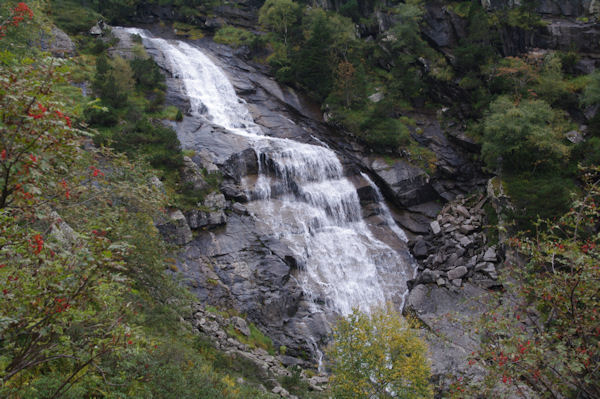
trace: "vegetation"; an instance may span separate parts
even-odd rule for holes
[[[433,392],[429,381],[430,373],[427,357],[427,347],[408,322],[392,309],[379,308],[367,314],[356,310],[346,318],[340,319],[334,331],[333,342],[328,353],[332,361],[332,391],[336,398],[390,398],[394,397],[409,398],[433,398]]]
[[[28,35],[17,32],[23,23],[34,29],[38,8],[31,9],[22,3],[8,3],[6,17],[0,18],[2,29],[0,71],[0,279],[4,282],[0,294],[0,396],[4,398],[74,398],[89,397],[122,398],[176,397],[187,398],[265,398],[273,396],[258,389],[261,380],[256,369],[240,359],[234,359],[223,354],[181,320],[189,314],[193,297],[167,273],[167,249],[152,222],[167,204],[168,199],[148,182],[157,172],[140,159],[130,160],[108,148],[93,146],[83,116],[89,99],[73,94],[71,77],[83,72],[70,61],[49,58],[27,45]],[[106,74],[116,81],[124,80],[143,91],[146,80],[124,61],[106,60]],[[124,102],[130,108],[137,93],[125,93]],[[115,109],[119,122],[124,109]],[[152,151],[138,147],[138,154]],[[98,108],[106,108],[104,97]],[[36,55],[35,63],[27,55]],[[253,337],[261,339],[256,330]]]
[[[480,396],[510,397],[528,389],[545,398],[570,397],[597,397],[600,393],[600,377],[597,360],[600,353],[600,330],[598,326],[600,268],[597,264],[599,239],[597,222],[600,215],[596,205],[600,197],[598,168],[585,170],[583,179],[586,183],[584,194],[571,203],[572,208],[559,219],[538,222],[539,234],[534,238],[517,238],[510,241],[512,247],[527,256],[528,262],[525,268],[517,266],[510,268],[506,284],[511,295],[504,295],[493,310],[484,315],[480,329],[483,342],[481,351],[472,354],[471,364],[479,363],[489,372],[482,383],[457,384],[457,397]],[[501,391],[497,389],[498,385],[507,387]]]

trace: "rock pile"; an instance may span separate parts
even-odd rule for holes
[[[262,378],[274,387],[270,391],[284,398],[297,399],[296,395],[292,395],[279,384],[277,377],[291,376],[291,372],[285,367],[305,366],[305,361],[290,356],[280,355],[272,355],[262,348],[253,348],[241,342],[227,332],[233,330],[239,334],[248,337],[251,333],[249,326],[243,318],[237,316],[227,317],[220,314],[208,311],[200,304],[194,304],[193,309],[193,314],[190,321],[193,327],[210,338],[214,343],[216,348],[233,357],[239,357],[251,362],[256,365],[257,371]],[[307,377],[303,370],[300,375],[309,385],[310,389],[317,391],[323,391],[329,380],[326,375]]]
[[[434,221],[430,225],[430,233],[426,236],[417,236],[410,244],[414,256],[420,260],[418,277],[412,281],[413,286],[420,284],[437,284],[438,286],[461,287],[466,280],[470,280],[475,284],[485,288],[490,288],[500,286],[496,269],[496,264],[500,261],[495,245],[489,245],[486,235],[482,230],[485,220],[485,213],[482,208],[488,198],[481,195],[478,199],[474,198],[466,199],[460,196],[454,201],[445,206]],[[468,203],[476,204],[469,209]]]

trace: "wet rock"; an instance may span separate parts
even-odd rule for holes
[[[382,159],[376,158],[369,163],[372,170],[386,185],[394,194],[396,202],[404,206],[409,206],[432,200],[437,197],[429,183],[429,177],[426,172],[404,161],[398,161],[391,165]]]
[[[248,213],[247,208],[242,204],[237,202],[232,205],[232,210],[239,215],[247,215]]]
[[[238,202],[246,203],[249,199],[247,193],[240,186],[235,183],[231,181],[225,181],[220,185],[220,190],[227,199],[232,200]]]
[[[250,148],[241,152],[234,154],[225,162],[224,169],[226,174],[238,182],[243,177],[252,174],[258,174],[258,161],[255,150]]]
[[[374,187],[373,187],[369,184],[361,186],[357,189],[357,193],[361,202],[361,204],[365,204],[373,202],[378,202],[379,200],[379,196],[377,192]]]

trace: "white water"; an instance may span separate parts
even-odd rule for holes
[[[362,218],[359,199],[354,185],[344,176],[342,165],[333,151],[324,147],[300,143],[290,140],[263,136],[260,127],[255,124],[243,101],[238,97],[226,76],[201,50],[186,43],[155,38],[143,30],[129,29],[160,50],[171,65],[172,69],[183,82],[191,101],[192,115],[203,117],[235,134],[246,136],[256,150],[260,164],[259,177],[252,185],[247,181],[247,189],[252,199],[248,206],[262,228],[288,245],[302,263],[302,269],[298,276],[298,280],[315,311],[322,307],[346,315],[355,307],[365,310],[391,300],[401,306],[407,289],[406,280],[412,277],[413,266],[406,263],[396,251],[375,238]],[[401,239],[406,240],[406,236],[396,225],[387,210],[386,219],[390,227]]]

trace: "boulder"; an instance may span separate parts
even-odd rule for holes
[[[169,213],[167,219],[160,222],[157,225],[158,230],[163,236],[166,241],[179,245],[185,245],[191,242],[193,238],[191,230],[183,213],[179,210],[174,210]]]
[[[53,56],[58,57],[65,58],[76,54],[76,46],[68,35],[63,31],[55,26],[52,26],[50,33],[50,37],[46,39],[46,34],[42,33],[41,42],[41,46],[42,50],[50,52]]]
[[[250,336],[250,330],[245,320],[239,317],[235,316],[231,318],[234,328],[241,333],[246,336]]]
[[[428,250],[427,245],[425,241],[422,236],[418,236],[414,242],[414,244],[412,250],[413,255],[418,259],[422,259],[427,257],[428,253]]]
[[[497,260],[497,255],[496,251],[494,247],[491,247],[487,249],[484,255],[483,260],[486,262],[496,262]]]
[[[196,191],[199,191],[207,188],[209,186],[204,179],[202,172],[197,164],[190,158],[187,156],[183,156],[183,166],[181,171],[182,179],[183,183],[191,188]]]
[[[436,199],[437,195],[429,183],[429,177],[425,171],[404,161],[397,161],[391,165],[383,159],[379,158],[374,158],[370,163],[371,170],[387,187],[387,191],[392,192],[397,203],[402,206],[410,206]]]
[[[226,205],[226,201],[225,197],[222,193],[212,192],[206,196],[203,202],[204,207],[209,208],[215,210],[221,210],[225,209]]]

